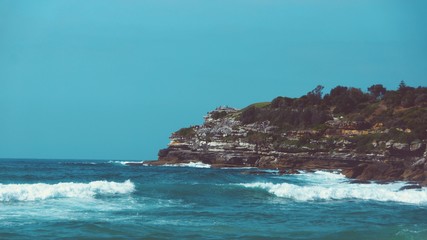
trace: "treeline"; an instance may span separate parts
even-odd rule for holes
[[[402,80],[397,90],[387,90],[382,84],[375,84],[368,88],[366,92],[358,88],[341,86],[334,87],[328,94],[323,94],[324,87],[320,85],[300,98],[278,97],[272,100],[271,104],[261,108],[252,105],[243,110],[240,119],[244,124],[268,120],[274,125],[282,129],[301,128],[306,128],[320,125],[331,119],[333,115],[338,116],[346,116],[355,120],[365,120],[370,117],[376,120],[383,120],[390,121],[389,117],[398,115],[395,110],[402,108],[420,107],[418,114],[425,119],[409,123],[414,120],[407,116],[401,116],[400,123],[386,122],[390,125],[398,127],[405,127],[404,125],[413,127],[419,123],[423,126],[427,125],[426,121],[427,91],[427,87],[413,87],[407,86]],[[381,103],[388,111],[375,112]]]

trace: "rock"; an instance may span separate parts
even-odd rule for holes
[[[350,169],[343,171],[343,173],[346,177],[351,178],[357,178],[362,174],[364,170],[367,166],[367,165],[365,162],[364,164],[360,164]]]
[[[165,163],[182,163],[192,161],[207,163],[214,167],[254,167],[270,169],[280,169],[279,174],[294,174],[301,170],[307,171],[320,170],[334,170],[339,169],[349,178],[356,179],[353,183],[367,183],[374,180],[390,181],[395,180],[413,180],[427,185],[427,154],[425,140],[414,142],[410,144],[397,142],[393,140],[364,136],[368,134],[382,134],[388,131],[383,125],[368,129],[370,125],[366,122],[348,121],[341,119],[326,122],[326,128],[314,129],[306,129],[292,128],[286,131],[275,126],[269,121],[242,123],[239,119],[240,110],[229,108],[219,108],[207,114],[204,124],[182,129],[172,134],[168,148],[159,151],[158,164]],[[354,138],[355,134],[361,136]],[[155,166],[157,163],[149,163]],[[367,142],[357,142],[363,140]]]
[[[385,143],[387,144],[385,144],[387,149],[393,148],[392,147],[394,143],[394,140],[390,140]]]
[[[372,144],[373,147],[375,148],[379,146],[379,143],[377,141],[373,141]]]
[[[421,142],[412,142],[410,146],[411,155],[414,156],[423,156],[425,151],[426,151],[426,144]]]
[[[420,157],[423,156],[424,152],[426,149],[426,144],[424,143],[419,142],[415,142],[410,144],[404,143],[396,143],[388,144],[387,142],[388,149],[391,156],[404,157],[412,157],[416,156]]]
[[[408,151],[410,150],[409,145],[410,144],[402,143],[394,143],[392,146],[393,149],[400,151]]]
[[[280,169],[279,172],[280,175],[293,174],[299,174],[300,172],[296,169]]]
[[[422,167],[424,166],[426,162],[426,158],[422,158],[416,161],[416,162],[412,164],[412,167]]]
[[[407,185],[400,188],[399,191],[407,190],[412,189],[420,189],[423,187],[417,184],[414,185]]]
[[[412,142],[410,145],[410,151],[417,151],[421,150],[424,151],[425,149],[425,144],[424,144],[421,142]]]
[[[244,174],[256,175],[260,175],[271,174],[271,172],[263,171],[246,171],[248,172],[244,172]]]
[[[353,180],[349,182],[352,184],[369,184],[372,182],[365,180]]]
[[[388,163],[378,162],[370,163],[361,164],[354,168],[351,172],[350,178],[355,178],[361,180],[383,180],[387,181],[400,180],[402,179],[402,174],[405,169],[403,162]]]
[[[139,162],[126,162],[125,165],[130,166],[143,166],[147,165],[147,163]]]
[[[163,149],[159,150],[158,154],[159,158],[162,158],[167,156],[170,150],[167,148],[165,149]]]
[[[234,157],[230,158],[227,162],[228,164],[243,165],[244,161],[245,160],[241,157]]]
[[[335,128],[349,130],[362,130],[366,129],[370,127],[370,125],[368,122],[364,121],[353,121],[335,120],[330,120],[325,123],[325,124],[330,127]]]

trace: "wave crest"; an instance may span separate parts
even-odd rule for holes
[[[144,161],[110,161],[107,163],[117,164],[125,166],[136,164],[140,165],[144,163]]]
[[[29,184],[0,184],[0,202],[19,201],[34,201],[55,198],[92,198],[96,196],[108,196],[120,194],[128,194],[135,191],[135,185],[129,180],[122,183],[105,181],[95,181],[88,183],[75,183],[71,182],[67,183],[47,184],[43,183]]]
[[[395,183],[383,185],[379,184],[361,184],[339,183],[332,185],[320,185],[302,186],[286,183],[269,183],[255,182],[257,183],[239,184],[248,188],[258,188],[266,190],[270,193],[280,197],[300,201],[332,200],[353,199],[379,201],[385,202],[388,201],[398,202],[414,204],[427,204],[427,189],[416,190],[414,189],[399,191],[399,189],[405,184],[401,183]]]
[[[161,166],[174,167],[185,167],[202,168],[211,168],[211,165],[200,162],[190,162],[188,163],[169,164],[165,164]]]

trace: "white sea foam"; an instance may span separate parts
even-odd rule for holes
[[[211,165],[200,162],[190,162],[188,163],[169,164],[165,164],[161,166],[174,167],[186,167],[203,168],[210,168],[211,166]]]
[[[258,169],[255,167],[222,167],[219,169],[225,169],[229,170],[227,169],[236,170],[243,170]]]
[[[140,162],[136,161],[109,161],[109,163],[119,164],[122,165],[126,166],[132,164],[142,164],[145,162],[143,161],[138,161]]]
[[[305,201],[353,199],[377,201],[387,202],[388,201],[415,204],[427,204],[427,188],[417,189],[400,190],[401,187],[405,186],[405,183],[401,182],[386,184],[378,184],[374,183],[368,184],[353,184],[348,182],[343,175],[335,173],[318,172],[310,174],[306,172],[297,178],[304,179],[314,178],[299,185],[287,183],[282,183],[260,182],[239,184],[248,188],[258,188],[263,189],[279,197],[300,201]]]
[[[33,184],[0,184],[0,202],[19,201],[34,201],[55,198],[92,198],[96,196],[107,196],[121,194],[127,194],[132,193],[135,189],[135,185],[129,180],[122,183],[103,181],[95,181],[88,183],[75,183],[71,182],[52,184],[39,183]]]
[[[319,185],[319,184],[324,185],[337,184],[335,183],[347,182],[348,180],[345,176],[339,172],[335,171],[334,172],[322,171],[317,171],[310,173],[306,173],[308,172],[301,171],[300,174],[294,175],[293,176],[298,179],[305,181],[303,182],[311,183]]]

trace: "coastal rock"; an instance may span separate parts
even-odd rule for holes
[[[367,129],[371,126],[370,125],[368,122],[364,121],[347,121],[336,119],[338,120],[330,120],[325,122],[326,125],[333,128],[337,129],[354,130],[362,130]]]
[[[426,149],[426,144],[421,142],[414,142],[410,144],[404,143],[387,143],[387,148],[391,156],[404,157],[422,157]]]
[[[417,184],[414,185],[409,185],[401,187],[399,190],[400,191],[412,189],[420,189],[423,187]]]
[[[243,123],[239,116],[243,112],[237,109],[225,107],[220,107],[208,113],[203,124],[181,129],[171,135],[169,147],[158,152],[159,160],[153,164],[200,162],[216,167],[256,167],[262,169],[278,169],[280,174],[294,174],[300,171],[331,170],[341,170],[344,175],[361,182],[378,181],[394,181],[399,180],[416,181],[423,185],[427,185],[427,176],[426,149],[426,140],[418,140],[410,143],[400,142],[394,139],[374,138],[379,134],[389,134],[396,130],[385,129],[383,124],[371,124],[365,121],[348,121],[341,119],[326,121],[322,128],[314,129],[292,129],[284,130],[274,125],[268,120]],[[255,107],[250,107],[250,111],[257,111]],[[253,112],[249,112],[248,119],[252,116]]]
[[[159,150],[158,155],[159,158],[163,158],[167,156],[170,151],[170,149],[168,148],[164,149]]]
[[[392,181],[400,179],[405,169],[402,162],[386,163],[378,162],[376,163],[370,163],[358,165],[351,173],[348,177],[357,179],[362,180],[370,180],[374,179],[377,180]]]
[[[356,184],[369,184],[372,182],[365,180],[353,180],[349,183]]]
[[[411,152],[420,151],[424,152],[426,147],[426,144],[425,144],[421,142],[414,142],[410,144],[410,150]]]
[[[393,149],[397,151],[406,151],[406,152],[410,151],[409,144],[403,143],[395,143],[392,145],[392,149]]]
[[[423,168],[426,163],[426,158],[422,158],[416,161],[416,162],[412,164],[412,167],[419,167]]]

